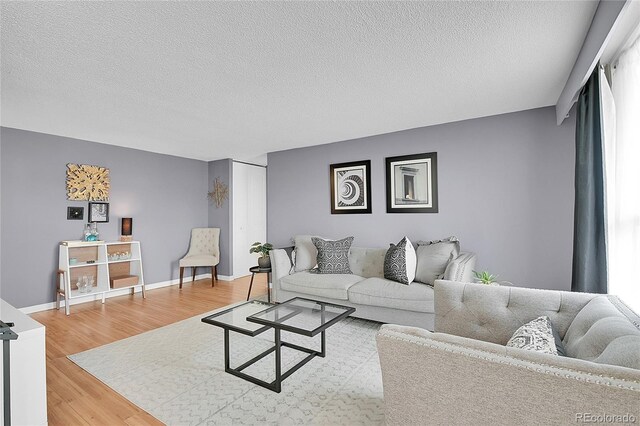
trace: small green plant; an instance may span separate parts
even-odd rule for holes
[[[476,280],[481,283],[489,285],[490,284],[494,283],[495,281],[498,277],[498,275],[494,275],[486,271],[477,272],[479,271],[473,271]]]
[[[269,251],[273,250],[273,245],[269,243],[267,243],[255,242],[251,247],[249,251],[249,253],[256,253],[260,254],[260,257],[268,257],[269,255]]]

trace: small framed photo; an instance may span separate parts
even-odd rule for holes
[[[371,207],[371,160],[333,164],[330,165],[331,208],[331,214],[370,214],[372,210]]]
[[[438,213],[437,166],[437,153],[428,153],[386,158],[386,181],[387,203],[387,213]]]
[[[109,203],[99,202],[90,202],[88,208],[89,212],[88,217],[88,222],[106,223],[109,222]]]
[[[84,218],[84,207],[78,207],[68,206],[67,209],[67,220],[83,220]]]

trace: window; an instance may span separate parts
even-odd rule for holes
[[[611,76],[611,93],[603,95],[603,122],[605,130],[605,162],[607,225],[607,242],[609,281],[609,293],[617,295],[636,312],[640,313],[640,278],[637,270],[640,265],[640,73],[640,38],[636,38],[613,64]],[[613,103],[606,101],[612,94]]]

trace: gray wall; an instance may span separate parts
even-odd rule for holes
[[[232,218],[232,159],[225,159],[216,161],[209,162],[208,168],[209,186],[209,192],[213,187],[213,182],[217,177],[224,183],[228,185],[229,191],[229,197],[220,208],[216,207],[215,202],[209,200],[208,215],[208,223],[210,227],[217,227],[221,229],[220,236],[220,262],[218,266],[218,274],[228,276],[232,275]]]
[[[573,207],[574,139],[575,119],[573,115],[560,126],[556,126],[554,107],[538,109],[411,130],[318,146],[268,154],[268,240],[278,246],[290,245],[290,238],[297,234],[315,234],[337,238],[354,235],[354,246],[384,247],[406,235],[412,240],[433,239],[454,235],[460,238],[463,250],[477,252],[479,269],[485,269],[519,286],[570,290],[573,223]],[[439,214],[386,214],[384,157],[434,151],[438,153]],[[372,215],[330,215],[329,164],[366,159],[372,161]]]
[[[110,168],[111,181],[110,204],[110,223],[98,225],[102,240],[117,240],[119,236],[119,222],[121,217],[134,217],[133,237],[141,242],[145,279],[148,284],[177,278],[177,262],[188,250],[191,227],[207,227],[207,190],[208,166],[206,162],[158,154],[44,134],[6,128],[0,131],[1,169],[1,248],[2,254],[1,297],[18,308],[55,301],[54,283],[58,262],[58,245],[61,240],[80,239],[87,216],[87,202],[67,201],[65,185],[67,163],[93,164]],[[66,221],[66,206],[85,206],[85,221]]]

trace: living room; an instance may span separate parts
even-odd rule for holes
[[[588,300],[571,303],[569,294],[610,294],[638,313],[640,297],[625,273],[636,251],[617,249],[638,239],[616,238],[614,216],[626,204],[610,201],[608,216],[600,211],[603,197],[629,199],[638,185],[632,173],[598,179],[593,170],[610,168],[613,152],[632,161],[634,150],[622,145],[637,129],[620,118],[629,102],[619,97],[623,65],[638,46],[639,1],[531,2],[437,2],[3,2],[0,140],[0,297],[18,313],[40,324],[43,356],[27,376],[40,384],[21,388],[23,372],[10,370],[13,424],[216,424],[247,423],[374,424],[535,423],[541,419],[525,417],[537,408],[564,423],[587,422],[584,412],[638,419],[638,407],[624,404],[640,397],[640,376],[633,353],[640,338],[632,330],[622,348],[598,341],[615,354],[615,361],[596,363],[572,345],[571,322]],[[521,414],[495,414],[503,402],[473,400],[456,416],[446,417],[436,408],[408,409],[409,389],[399,397],[394,377],[412,380],[384,363],[388,342],[409,331],[392,327],[416,326],[431,334],[406,339],[428,339],[441,333],[478,342],[474,349],[495,355],[496,339],[506,342],[540,305],[575,356],[552,364],[555,368],[605,376],[625,390],[619,395],[597,388],[553,388],[589,402],[601,398],[603,406],[584,406],[562,416],[523,390]],[[308,335],[283,329],[289,351],[308,352],[303,360],[283,350],[282,365],[301,367],[265,386],[243,376],[265,372],[280,355],[280,347],[252,366],[236,367],[276,339],[271,333],[239,335],[216,315],[250,300],[251,306],[282,307],[294,296],[310,299],[336,316]],[[485,270],[492,286],[471,285],[462,298],[480,288],[479,300],[531,300],[525,321],[507,328],[498,308],[475,318],[447,319],[437,310],[456,297],[457,284],[475,282]],[[321,239],[320,245],[353,237],[346,249],[350,274],[365,280],[329,283],[337,274],[308,272],[322,266],[318,245],[305,235]],[[106,174],[107,197],[74,198],[71,169],[94,165]],[[456,247],[433,282],[409,285],[423,269],[419,252],[432,243]],[[215,263],[195,264],[186,261],[197,238],[192,229],[215,228]],[[404,247],[404,283],[385,287],[367,280],[387,278],[385,257],[391,244]],[[618,140],[583,137],[585,129],[605,133],[587,114],[608,120],[617,118]],[[110,262],[131,264],[136,284],[115,290]],[[599,89],[612,83],[615,108],[595,112],[584,105],[588,88],[604,106],[606,98]],[[259,259],[248,250],[254,241],[272,244],[269,269],[248,271]],[[96,226],[95,256],[87,264],[79,241],[90,222]],[[102,283],[81,295],[77,271],[85,267]],[[391,303],[403,290],[422,306],[404,311]],[[15,329],[19,339],[11,341],[13,369],[19,367],[20,344],[30,336]],[[469,334],[501,320],[492,338]],[[417,352],[407,361],[418,368],[430,358]],[[432,379],[419,375],[418,387],[436,386],[436,371]],[[524,361],[548,365],[547,355],[533,354]],[[302,267],[305,245],[311,247],[309,268]],[[3,304],[0,320],[16,323]],[[529,289],[553,291],[554,302]],[[366,286],[357,303],[347,293]],[[223,363],[230,346],[233,369]],[[390,355],[404,360],[411,349]],[[507,348],[506,357],[525,363]],[[633,80],[622,93],[638,90]],[[92,208],[108,202],[106,213]],[[442,344],[465,346],[455,339]],[[634,313],[615,304],[626,316]]]

